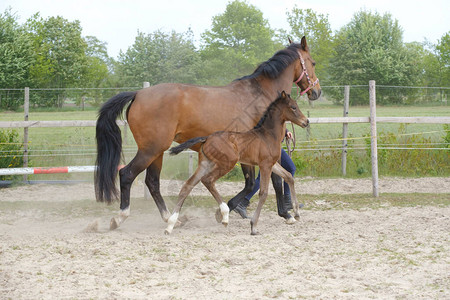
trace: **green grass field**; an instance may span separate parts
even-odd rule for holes
[[[30,165],[36,167],[78,165],[93,165],[95,161],[96,148],[94,127],[68,127],[64,128],[29,128]],[[341,144],[342,124],[312,124],[308,138],[306,130],[296,126],[297,148],[333,149]],[[409,125],[378,123],[378,135],[398,135],[399,131],[407,136],[422,137],[431,143],[442,143],[446,133],[442,124],[407,124]],[[450,116],[450,106],[379,106],[377,110],[377,116],[381,117],[398,116]],[[91,109],[84,111],[44,111],[30,112],[29,120],[96,120],[97,110]],[[312,107],[304,101],[299,101],[300,109],[311,117],[317,118],[324,117],[341,117],[343,113],[343,107],[319,102]],[[163,177],[171,177],[184,178],[188,171],[188,154],[182,154],[177,157],[170,157],[166,156],[163,171]],[[366,147],[363,137],[371,133],[369,124],[362,123],[360,124],[349,124],[350,147],[358,148]],[[61,175],[34,175],[31,179],[82,179],[91,179],[93,174],[63,174]],[[127,137],[124,141],[124,149],[125,161],[128,162],[135,155],[136,147],[131,132],[127,130]],[[349,117],[370,116],[369,106],[356,106],[349,109]],[[0,120],[5,121],[23,121],[23,112],[0,112]],[[332,152],[323,151],[320,158],[322,161],[330,157],[334,160],[339,160],[340,150]],[[329,173],[319,170],[312,174],[305,173],[301,176],[313,175],[318,176],[337,176],[340,172]],[[366,172],[356,173],[356,170],[348,176],[370,176]],[[299,155],[314,156],[314,151],[304,151]],[[358,162],[352,168],[367,168],[367,166],[358,166]],[[18,129],[21,140],[23,135],[23,129]],[[448,159],[448,151],[444,150],[442,154]],[[306,162],[312,164],[314,157]],[[334,166],[328,166],[325,168],[337,168]],[[367,150],[354,150],[362,152]],[[341,163],[337,161],[336,166]],[[289,124],[288,129],[292,130]]]

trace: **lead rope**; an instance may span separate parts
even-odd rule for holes
[[[292,128],[292,132],[293,136],[292,140],[290,139],[286,139],[286,143],[288,155],[292,158],[292,155],[295,149],[296,145],[296,135],[294,125],[295,124],[291,123]]]

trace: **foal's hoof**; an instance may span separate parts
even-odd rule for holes
[[[170,231],[166,229],[165,232],[164,230],[165,235],[169,235],[172,233]]]
[[[296,219],[292,217],[290,217],[290,218],[286,220],[286,224],[291,225],[295,223],[296,221]]]
[[[175,227],[183,227],[189,220],[190,219],[186,216],[181,216],[177,219],[177,223],[176,221]]]
[[[300,220],[300,216],[298,215],[296,215],[295,218],[295,220],[299,221]]]
[[[118,228],[119,226],[119,225],[114,217],[113,217],[110,222],[110,230],[114,230]]]
[[[215,213],[215,216],[217,223],[222,223],[223,217],[220,209],[217,209]]]
[[[255,230],[254,232],[252,229],[251,234],[253,236],[260,235],[260,233],[259,232]]]

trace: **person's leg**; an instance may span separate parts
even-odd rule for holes
[[[281,166],[290,173],[294,176],[296,169],[294,162],[292,160],[283,148],[281,150]],[[286,208],[289,210],[293,208],[292,206],[291,197],[289,186],[285,181],[284,184],[284,199]]]
[[[242,218],[248,218],[247,213],[247,207],[249,206],[250,200],[256,193],[259,190],[260,186],[260,173],[258,173],[258,175],[255,181],[254,187],[252,191],[244,197],[244,198],[237,206],[234,210],[235,211],[240,214]]]

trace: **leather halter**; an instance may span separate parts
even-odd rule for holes
[[[318,77],[313,83],[311,80],[307,71],[305,64],[305,62],[300,52],[297,53],[299,53],[299,57],[303,70],[298,79],[295,81],[294,82],[300,90],[300,95],[303,95],[312,88],[319,82],[319,81]],[[299,85],[300,80],[302,79],[305,74],[309,85],[304,91],[301,91],[301,87]]]

